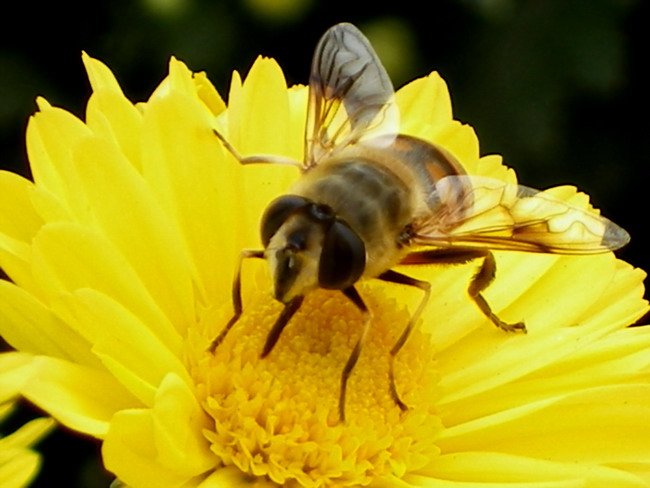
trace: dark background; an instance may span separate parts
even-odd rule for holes
[[[104,61],[114,72],[130,100],[144,100],[165,75],[171,54],[185,61],[193,71],[205,70],[225,99],[232,69],[245,73],[259,53],[278,59],[290,83],[306,83],[313,47],[328,26],[344,20],[355,23],[369,36],[397,86],[437,69],[449,85],[456,118],[475,126],[484,154],[499,152],[518,173],[521,182],[538,189],[571,182],[592,195],[595,205],[632,234],[632,243],[618,255],[635,265],[648,270],[647,198],[650,188],[645,170],[649,149],[645,64],[648,58],[648,3],[641,0],[441,0],[429,2],[401,1],[382,7],[376,2],[297,0],[123,0],[88,2],[15,2],[13,13],[3,12],[0,21],[0,167],[28,175],[23,133],[38,94],[82,117],[89,90],[80,57],[81,49]],[[39,445],[46,455],[44,470],[34,486],[101,487],[111,483],[98,464],[98,445],[60,430]],[[34,413],[26,407],[15,423]]]

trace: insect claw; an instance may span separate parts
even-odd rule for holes
[[[406,412],[409,408],[401,399],[396,389],[392,367],[390,373],[390,391],[392,399],[402,412]]]
[[[527,329],[524,321],[510,324],[499,320],[499,324],[496,324],[499,328],[506,332],[511,333],[520,333],[527,334]]]

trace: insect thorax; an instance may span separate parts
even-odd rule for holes
[[[412,222],[415,205],[413,194],[403,182],[387,169],[372,163],[360,160],[353,160],[322,164],[308,171],[297,183],[290,192],[305,197],[315,202],[326,204],[359,235],[366,245],[367,261],[365,276],[372,277],[391,267],[402,253],[404,229]]]

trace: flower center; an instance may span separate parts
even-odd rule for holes
[[[206,434],[212,449],[225,466],[235,466],[247,475],[264,478],[284,486],[316,487],[330,485],[365,485],[377,478],[399,477],[426,464],[439,453],[434,443],[442,426],[433,408],[437,392],[437,378],[430,339],[416,330],[395,359],[396,390],[409,408],[403,412],[391,397],[389,379],[390,351],[409,319],[408,312],[377,290],[364,286],[359,289],[373,315],[371,330],[348,382],[345,423],[339,420],[339,399],[342,370],[359,336],[363,322],[359,311],[339,292],[320,290],[311,293],[286,327],[270,354],[262,359],[259,354],[282,306],[265,293],[255,292],[245,300],[244,313],[214,354],[205,353],[193,371],[205,408],[214,421],[214,429]],[[229,319],[224,313],[223,324]]]

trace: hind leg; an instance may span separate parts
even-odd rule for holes
[[[470,282],[468,289],[469,296],[477,305],[483,314],[494,324],[501,329],[508,332],[526,332],[525,324],[521,322],[511,324],[503,321],[495,314],[482,294],[495,279],[496,271],[496,262],[492,253],[488,250],[458,247],[454,248],[438,249],[414,252],[407,255],[400,263],[409,265],[420,264],[464,264],[477,259],[483,259],[483,263]]]

